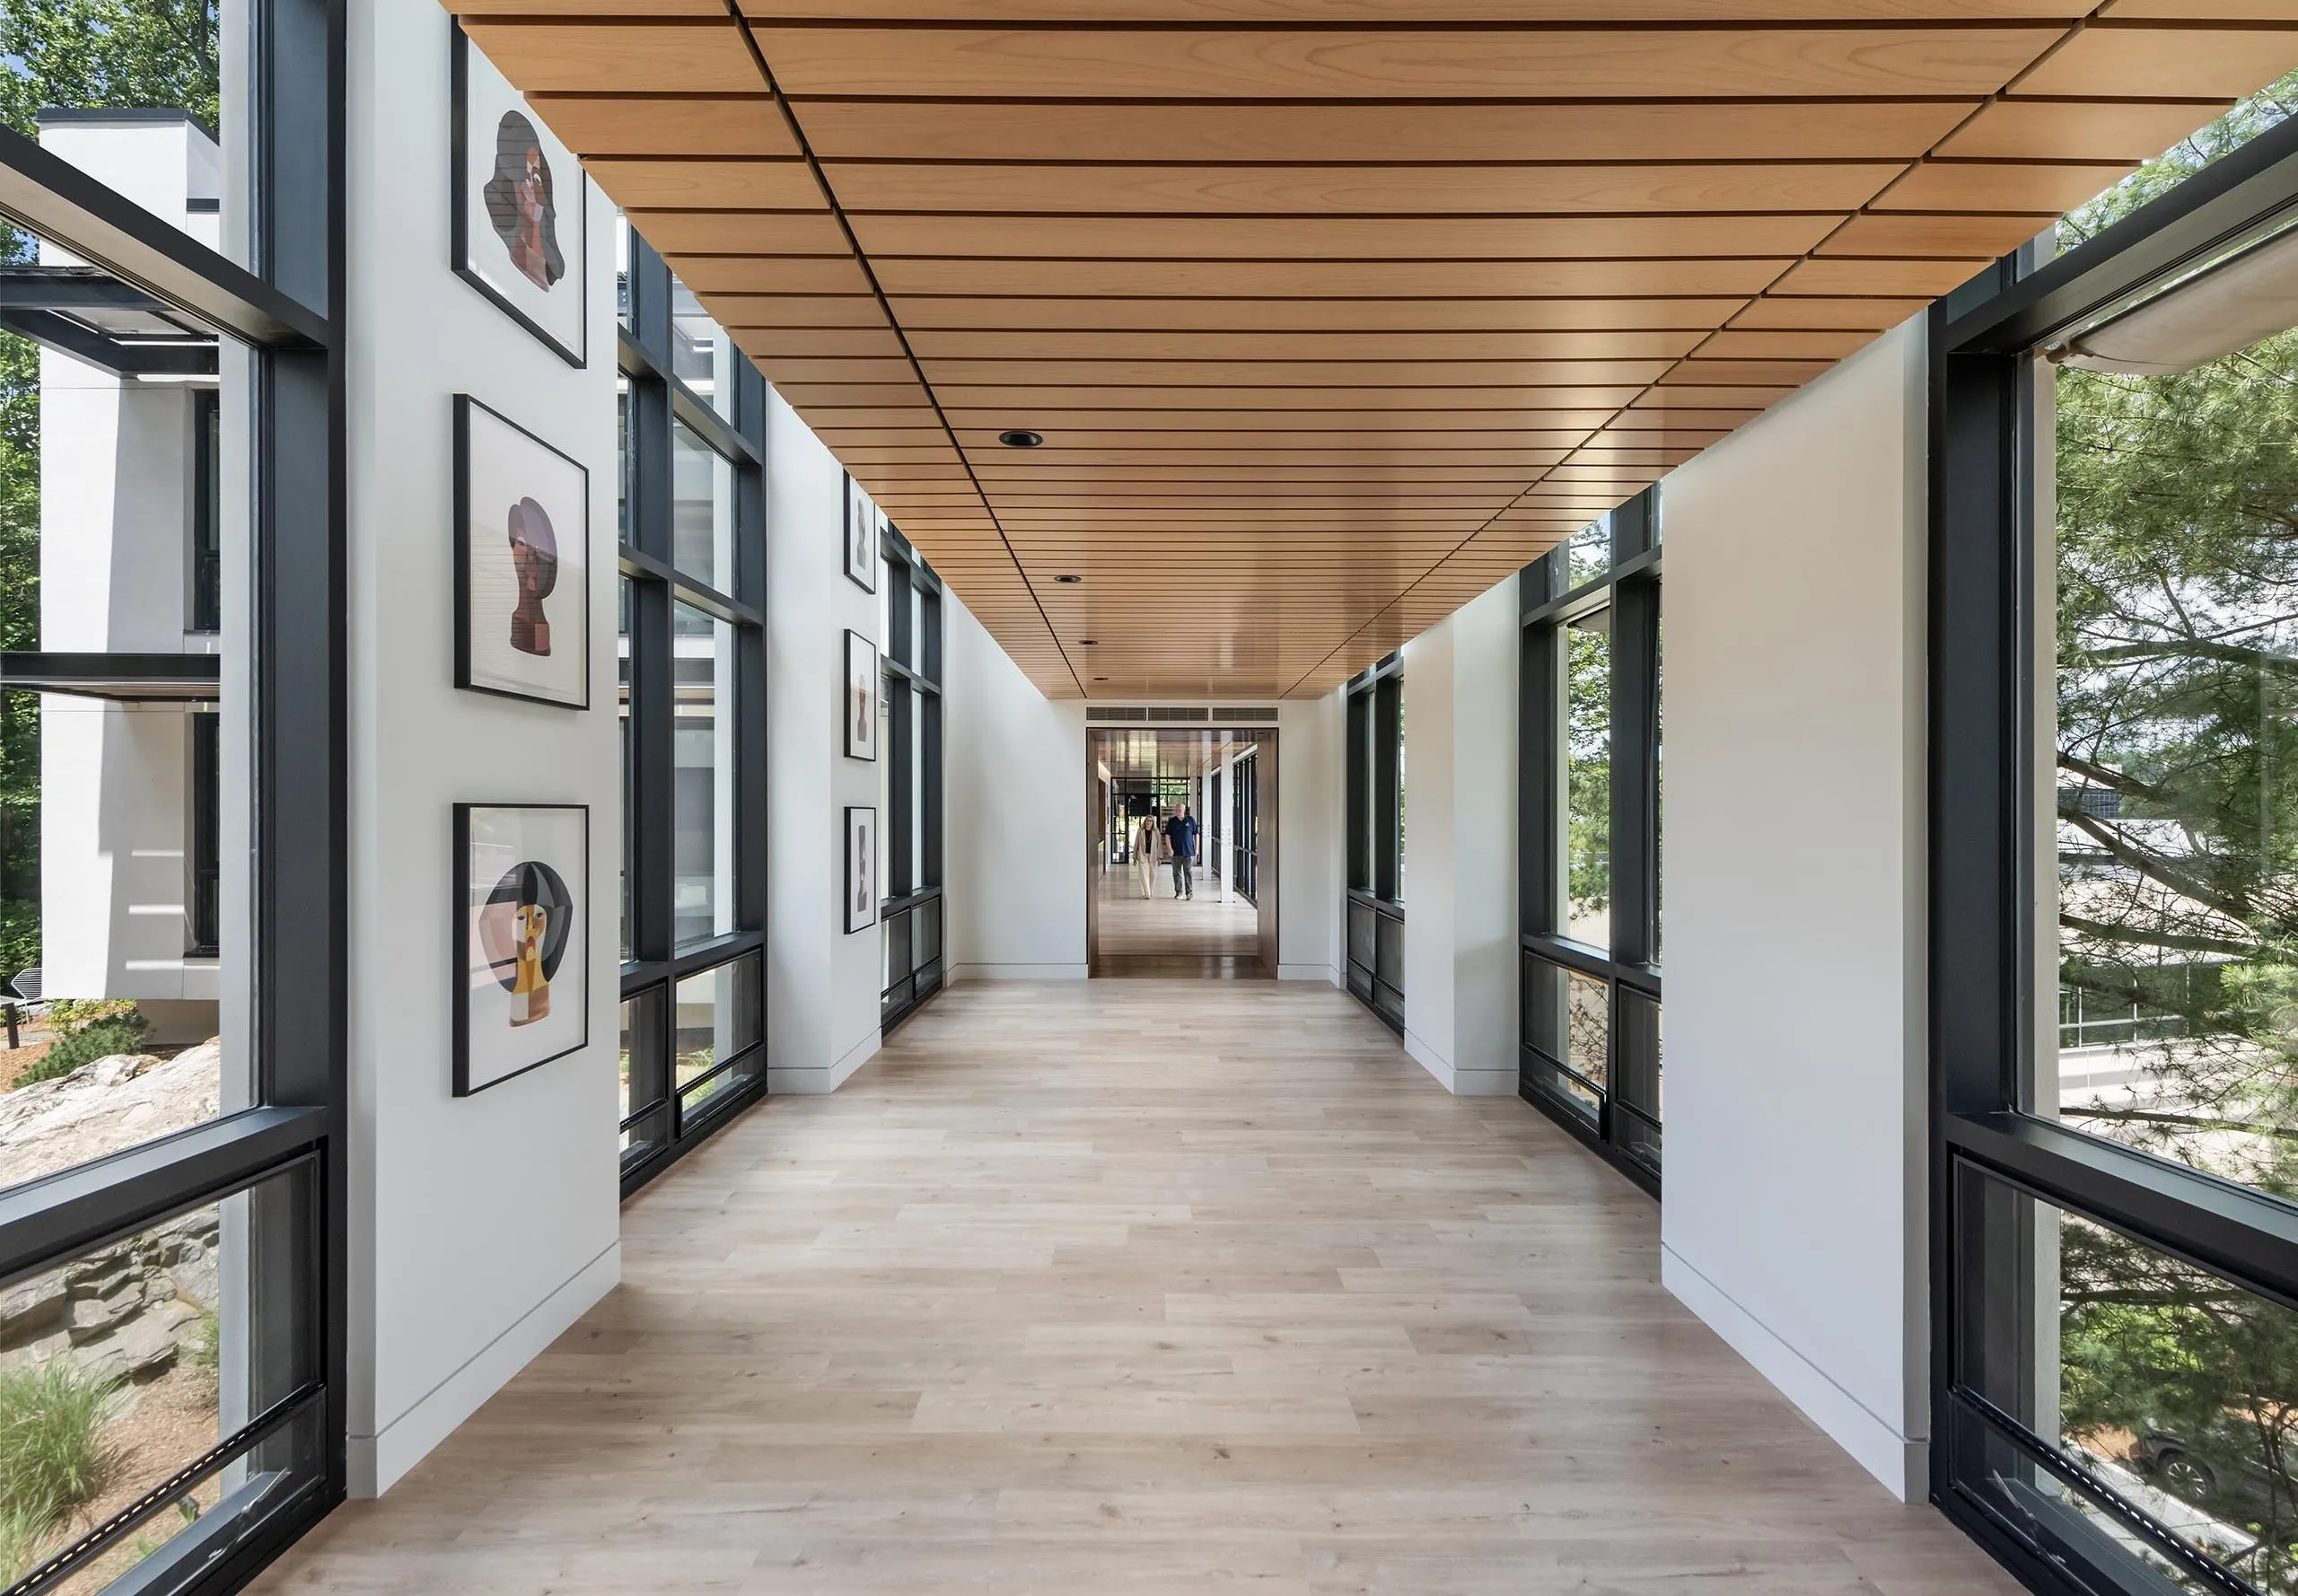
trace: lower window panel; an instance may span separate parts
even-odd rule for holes
[[[1534,1092],[1556,1102],[1594,1125],[1600,1120],[1603,1107],[1602,1094],[1530,1048],[1522,1051],[1520,1072],[1520,1091]]]
[[[237,1550],[280,1513],[321,1489],[325,1452],[320,1345],[320,1212],[315,1162],[304,1160],[250,1185],[19,1280],[0,1292],[0,1572],[13,1588],[95,1593],[136,1571],[139,1590],[165,1591]]]
[[[1523,960],[1523,1040],[1527,1047],[1565,1068],[1600,1093],[1609,1089],[1609,983],[1605,979],[1527,951]]]
[[[1969,1164],[1957,1164],[1953,1194],[1958,1291],[1950,1465],[1955,1489],[2040,1556],[2062,1561],[2100,1592],[2227,1591],[2216,1570],[2232,1574],[2264,1596],[2298,1594],[2298,1311],[2014,1187]]]

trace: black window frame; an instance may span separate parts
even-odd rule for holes
[[[1399,1035],[1405,1024],[1403,814],[1401,798],[1403,657],[1398,651],[1351,680],[1345,688],[1346,768],[1346,873],[1342,907],[1346,989]]]
[[[1571,578],[1571,544],[1559,546],[1520,573],[1519,774],[1520,1093],[1656,1198],[1662,1184],[1659,759],[1660,742],[1661,488],[1655,484],[1610,513],[1605,568],[1575,584]],[[1567,862],[1562,843],[1568,734],[1565,652],[1572,622],[1608,609],[1610,636],[1610,911],[1608,945],[1598,949],[1568,938],[1560,917]],[[1572,1067],[1568,1047],[1545,1047],[1539,1039],[1561,1035],[1568,1024],[1569,985],[1575,978],[1601,982],[1606,1028],[1604,1076],[1600,1082]]]
[[[620,975],[630,1105],[623,1117],[622,1193],[627,1197],[766,1093],[767,1011],[763,973],[767,930],[766,382],[746,356],[730,350],[731,371],[713,377],[732,415],[723,415],[674,373],[673,277],[663,258],[632,229],[616,348],[622,381],[622,488],[625,513],[616,555],[627,618],[623,890],[628,906],[629,948]],[[684,946],[676,940],[676,609],[682,605],[732,627],[733,679],[713,683],[716,715],[733,722],[733,931]],[[712,573],[715,587],[676,567],[673,426],[685,428],[732,468],[733,571]],[[677,1081],[679,983],[728,965],[756,989],[734,995],[738,1010],[759,1016],[756,1039],[683,1083]]]
[[[880,904],[881,961],[881,1030],[889,1033],[943,987],[946,969],[946,908],[943,894],[945,784],[943,681],[946,625],[943,584],[929,565],[892,525],[881,523],[881,591],[889,635],[881,654],[881,693],[889,728],[881,755],[887,761],[888,812],[881,818],[889,861]]]
[[[50,1589],[134,1534],[196,1485],[245,1460],[252,1476],[139,1566],[139,1591],[211,1596],[240,1588],[343,1499],[347,1490],[347,736],[345,23],[341,9],[322,0],[258,0],[248,16],[249,265],[237,264],[22,136],[0,128],[0,215],[102,268],[155,303],[189,312],[241,345],[249,373],[251,566],[247,629],[251,799],[250,1107],[0,1192],[0,1285],[11,1285],[174,1216],[259,1187],[294,1193],[250,1210],[250,1417],[157,1488],[20,1582],[15,1590]],[[212,705],[222,693],[214,655],[0,653],[0,686],[99,698]]]
[[[1980,1204],[1968,1197],[1980,1184],[2087,1219],[2285,1306],[2298,1307],[2298,1206],[2025,1112],[2021,1086],[2035,1037],[2037,905],[2035,764],[2043,754],[2035,656],[2038,593],[2037,475],[2050,459],[2037,435],[2036,350],[2107,307],[2201,262],[2259,226],[2298,214],[2298,121],[2285,121],[2066,254],[2046,263],[2033,249],[2008,258],[1934,308],[1930,316],[1929,729],[1931,1500],[2033,1590],[2087,1592],[2073,1565],[2101,1546],[2087,1521],[2039,1510],[2017,1522],[1973,1484],[1985,1477],[1984,1444],[2057,1487],[2098,1499],[2094,1483],[2056,1444],[1981,1393],[1966,1361],[1983,1364],[2033,1317],[2039,1284],[2014,1203]],[[2204,1589],[2246,1590],[2229,1572],[2183,1555],[2173,1538],[2129,1504],[2103,1503],[2106,1511]],[[2023,1258],[2005,1280],[1978,1267],[1991,1242],[1995,1255]]]

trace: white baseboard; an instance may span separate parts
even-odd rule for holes
[[[1901,1502],[1925,1501],[1929,1490],[1928,1442],[1910,1437],[1861,1402],[1671,1249],[1662,1246],[1662,1285]]]
[[[952,984],[963,980],[1013,980],[1022,981],[1084,979],[1089,972],[1084,962],[1066,963],[969,963],[952,966],[947,978]]]
[[[828,1066],[768,1066],[768,1095],[824,1095],[835,1091],[881,1049],[883,1034],[874,1028],[868,1035]]]
[[[360,1499],[377,1497],[399,1480],[619,1282],[618,1239],[434,1387],[372,1435],[347,1436],[348,1495]]]
[[[1320,982],[1338,987],[1343,987],[1344,983],[1339,971],[1329,965],[1308,963],[1279,963],[1276,978],[1281,981],[1300,981]]]
[[[1423,1066],[1445,1090],[1456,1096],[1514,1096],[1518,1087],[1517,1076],[1512,1072],[1482,1068],[1459,1068],[1408,1026],[1403,1039],[1406,1053]]]

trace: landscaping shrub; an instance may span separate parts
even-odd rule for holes
[[[101,1057],[140,1052],[147,1023],[140,1013],[131,1012],[127,1014],[95,1021],[61,1038],[17,1077],[18,1086],[57,1078]]]
[[[105,1435],[118,1382],[84,1374],[64,1357],[33,1367],[0,1372],[0,1524],[31,1530],[35,1537],[103,1491],[117,1458]]]

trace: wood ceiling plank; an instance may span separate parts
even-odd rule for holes
[[[756,362],[785,363],[794,358],[821,356],[902,358],[902,341],[891,329],[744,329],[740,346]]]
[[[1918,297],[1928,300],[1945,294],[1993,264],[1992,257],[1964,259],[1885,259],[1857,258],[1815,258],[1794,266],[1771,290],[1776,294],[1809,294],[1831,297],[1864,295],[1894,298]]]
[[[1512,409],[1181,410],[1100,409],[1033,410],[1025,420],[1050,438],[1113,434],[1137,437],[1197,433],[1225,435],[1332,433],[1374,437],[1395,432],[1436,434],[1459,432],[1516,434],[1528,428],[1584,432],[1604,425],[1613,413],[1612,407],[1528,413]],[[962,437],[987,439],[1016,424],[1010,411],[1001,408],[953,408],[945,412]],[[824,409],[820,414],[828,425],[871,425],[870,415]]]
[[[754,23],[751,30],[782,87],[794,95],[959,98],[1236,99],[1284,98],[1622,98],[1982,95],[1996,91],[2059,37],[2050,27],[1687,29],[1264,30],[792,27]]]
[[[2286,72],[2298,58],[2298,36],[2284,29],[2188,28],[2102,23],[2086,29],[2017,84],[2020,94],[2097,97],[2237,99],[2249,94]]]
[[[1871,213],[1852,219],[1819,248],[1822,256],[1969,258],[2006,253],[2057,224],[2056,211],[2042,214],[1965,215]]]
[[[896,316],[910,330],[1021,328],[1048,330],[1502,331],[1681,329],[1718,326],[1750,304],[1744,295],[1702,298],[1244,300],[1047,297],[901,296],[892,301]]]
[[[2013,97],[1987,106],[1965,126],[1936,146],[1942,156],[2133,162],[2153,158],[2213,118],[2221,102],[2027,100]]]
[[[710,96],[664,95],[645,99],[621,94],[534,93],[530,105],[570,148],[598,157],[711,156],[719,157],[795,157],[801,153],[787,123],[769,95],[763,92]],[[689,0],[715,13],[724,10],[715,0]],[[628,0],[610,0],[626,7]]]
[[[1870,330],[1844,331],[1725,330],[1714,334],[1699,348],[1702,358],[1756,358],[1803,357],[1838,360],[1872,342],[1877,333]]]
[[[743,14],[756,20],[933,21],[996,23],[1186,22],[1233,26],[1250,22],[1394,26],[1444,22],[1664,22],[1739,23],[1758,16],[1769,21],[1911,22],[1915,21],[2068,20],[2086,14],[2092,0],[741,0]],[[2260,7],[2298,5],[2298,0],[2215,0],[2208,9],[2217,15],[2266,14]],[[544,9],[554,0],[508,0],[513,6]],[[2188,0],[2121,0],[2121,4],[2185,4]],[[462,4],[493,4],[498,0],[462,0]]]
[[[1556,409],[1613,409],[1635,400],[1645,391],[1643,384],[1589,384],[1548,389],[1485,390],[1469,397],[1454,387],[1400,385],[1374,389],[1224,386],[1215,390],[1184,385],[1132,387],[943,383],[935,388],[943,404],[952,411],[984,408],[1010,413],[1021,409],[1153,408],[1189,414],[1216,408],[1244,408],[1392,411],[1454,409],[1465,403],[1528,413]],[[835,402],[815,390],[809,391],[824,402]]]
[[[1622,421],[1631,420],[1636,412],[1746,408],[1760,410],[1775,403],[1794,390],[1784,387],[1728,386],[1686,384],[1653,388],[1636,395]]]
[[[746,343],[741,346],[777,387],[781,382],[834,381],[899,381],[913,373],[906,359],[883,357],[778,356],[753,350]]]
[[[2132,163],[1971,162],[1929,161],[1919,164],[1876,202],[1878,210],[1905,211],[2024,213],[2022,223],[2075,207],[2112,186],[2129,171]]]
[[[1669,364],[1663,359],[1574,360],[1397,360],[1384,361],[989,359],[943,359],[922,360],[925,379],[934,385],[1095,384],[1215,387],[1223,384],[1312,388],[1358,385],[1380,389],[1392,383],[1452,385],[1462,388],[1518,388],[1645,383],[1658,380]]]
[[[666,257],[682,281],[698,295],[722,294],[849,294],[868,293],[870,285],[859,264],[851,257],[730,257],[688,253]]]
[[[1048,453],[1048,468],[1136,468],[1159,474],[1170,468],[1221,467],[1249,473],[1267,467],[1345,467],[1363,469],[1394,467],[1411,471],[1424,466],[1487,466],[1530,474],[1565,458],[1566,447],[1487,449],[1364,445],[1360,447],[1287,449],[1267,446],[1224,450],[1153,449],[1074,449]],[[985,462],[981,451],[969,455],[978,468]]]
[[[1513,332],[1108,332],[1022,331],[953,332],[911,330],[909,343],[922,360],[1090,359],[1099,361],[1361,361],[1671,359],[1688,354],[1701,339],[1699,330],[1616,332],[1548,331]]]
[[[657,211],[625,206],[633,226],[659,250],[667,255],[734,254],[756,258],[788,256],[852,259],[850,246],[835,216],[826,209],[809,212],[708,211]],[[608,187],[608,196],[619,201],[622,197]]]
[[[1083,431],[1059,429],[1048,433],[1042,458],[1061,459],[1072,449],[1202,449],[1336,447],[1396,448],[1566,448],[1587,437],[1592,427],[1553,429],[1504,428],[1453,431],[1327,427],[1281,431],[1256,428],[1249,433],[1229,430],[1184,432],[1144,431]],[[970,452],[999,447],[995,432],[960,427],[959,443]],[[827,443],[832,435],[857,435],[846,430],[816,428]]]
[[[890,383],[858,383],[838,382],[813,383],[785,382],[775,384],[783,399],[804,416],[822,408],[852,407],[933,408],[924,388],[913,380]]]
[[[1834,363],[1829,360],[1750,359],[1709,358],[1697,355],[1673,367],[1657,380],[1662,386],[1774,385],[1787,388],[1800,387],[1825,373]]]
[[[1820,118],[1807,105],[1755,102],[1696,105],[1664,103],[1256,104],[1250,102],[1137,105],[947,101],[802,101],[794,107],[814,150],[823,158],[1004,162],[1516,162],[1531,150],[1552,161],[1622,160],[1911,159],[1931,148],[1982,104],[1978,99],[1855,101],[1830,104]]]
[[[870,257],[1240,259],[1519,259],[1628,257],[1800,254],[1813,248],[1846,218],[1847,206],[1819,215],[1733,215],[1725,223],[1700,215],[1423,217],[1405,230],[1383,216],[1146,216],[965,215],[855,214],[852,219],[856,236]]]
[[[1812,297],[1766,296],[1750,301],[1725,324],[1734,329],[1845,329],[1880,331],[1894,327],[1927,308],[1929,300],[1916,298],[1894,299],[1864,298],[1830,299]]]
[[[638,22],[622,19],[592,22],[533,22],[467,19],[463,26],[476,45],[524,92],[697,93],[754,93],[766,87],[734,22],[700,19]]]
[[[702,208],[709,210],[827,211],[827,206],[810,169],[802,160],[770,158],[718,159],[692,158],[660,159],[586,156],[583,164],[625,210]],[[724,247],[749,249],[747,244]]]
[[[889,325],[876,297],[866,294],[750,294],[721,293],[701,297],[706,309],[724,328],[790,329],[811,327],[880,328]]]
[[[1250,261],[892,259],[873,263],[881,286],[893,298],[918,294],[1094,294],[1236,298],[1520,297],[1754,295],[1797,263],[1791,258],[1473,262],[1362,261]]]
[[[1865,204],[1906,168],[1899,162],[1360,167],[1197,167],[1048,164],[924,164],[826,162],[827,179],[841,206],[857,215],[874,211],[1043,214],[1443,215],[1744,212],[1847,212]],[[1757,241],[1739,248],[1721,220],[1716,254],[1767,253]]]
[[[1607,435],[1634,436],[1648,433],[1671,433],[1682,430],[1725,434],[1763,413],[1757,408],[1632,408],[1620,411],[1602,427]]]

